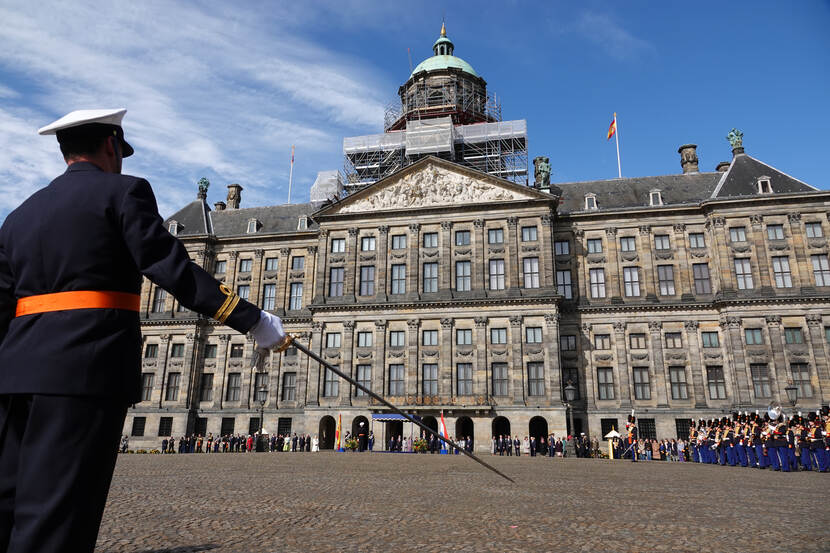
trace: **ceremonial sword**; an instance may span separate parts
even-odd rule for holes
[[[458,444],[422,423],[418,421],[382,397],[356,381],[325,361],[306,347],[296,341],[292,340],[291,346],[295,347],[323,366],[365,393],[371,397],[405,418],[409,422],[417,426],[458,450],[478,463],[509,481],[515,484],[514,480],[497,469],[482,460],[474,454],[459,446]],[[255,350],[252,365],[254,369],[258,367],[261,355],[259,350]]]

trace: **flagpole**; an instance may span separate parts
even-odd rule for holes
[[[618,177],[621,178],[621,166],[620,162],[619,141],[619,130],[618,126],[616,113],[614,113],[614,118],[615,134],[617,155],[618,165]],[[293,155],[292,158],[293,160]]]
[[[294,146],[293,144],[291,150],[290,171],[289,176],[288,199],[288,203],[291,204],[291,192],[293,177],[294,153]]]

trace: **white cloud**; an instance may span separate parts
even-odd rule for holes
[[[599,46],[610,56],[617,59],[628,59],[651,51],[654,47],[647,41],[637,37],[625,29],[610,16],[603,13],[587,11],[581,13],[571,28],[588,40]]]
[[[296,143],[298,151],[295,181],[312,181],[316,170],[339,167],[342,135],[376,131],[382,121],[383,101],[378,92],[388,88],[377,84],[383,79],[362,63],[298,35],[295,26],[306,17],[294,7],[291,12],[267,3],[245,12],[232,5],[216,4],[206,6],[151,2],[83,6],[76,3],[50,3],[31,9],[30,4],[9,2],[0,5],[0,51],[4,52],[0,62],[0,99],[4,99],[0,143],[4,182],[33,182],[32,167],[49,167],[51,178],[60,163],[34,161],[47,150],[54,159],[57,149],[53,142],[28,133],[73,109],[96,107],[128,107],[124,132],[138,153],[125,162],[125,172],[146,176],[153,182],[163,215],[168,215],[195,195],[195,181],[204,174],[213,180],[212,196],[227,183],[238,182],[246,187],[246,204],[274,202],[274,190],[286,186],[290,145]],[[0,217],[24,200],[32,185],[0,189]],[[43,179],[48,172],[38,168],[37,179]],[[308,10],[318,13],[327,7],[317,5]]]

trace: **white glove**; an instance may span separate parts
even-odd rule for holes
[[[280,318],[265,311],[261,311],[261,315],[260,319],[249,331],[254,338],[258,348],[271,349],[283,345],[287,338]]]

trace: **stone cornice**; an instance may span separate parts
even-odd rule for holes
[[[576,311],[580,313],[611,313],[636,311],[641,312],[689,310],[706,310],[721,309],[725,307],[755,305],[778,305],[791,306],[795,304],[806,303],[812,304],[819,303],[825,304],[830,301],[830,296],[798,296],[796,297],[743,298],[739,299],[717,300],[706,302],[686,302],[664,303],[609,304],[599,305],[577,306]]]
[[[394,309],[399,310],[410,310],[414,309],[421,310],[440,308],[515,305],[520,305],[524,304],[557,306],[561,296],[551,295],[549,296],[527,296],[469,299],[455,299],[431,301],[415,301],[395,303],[370,303],[326,304],[313,304],[307,307],[314,313],[351,311],[373,311]]]

